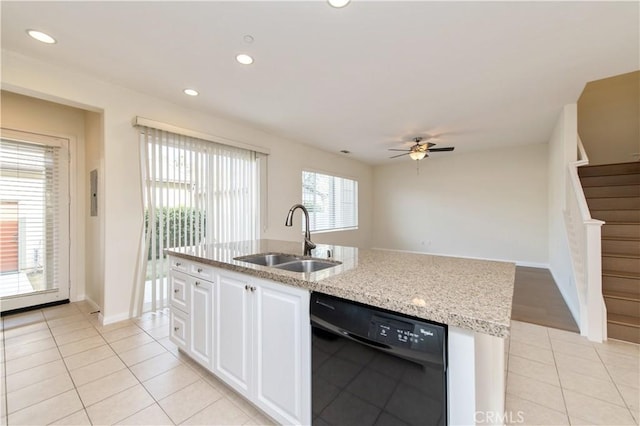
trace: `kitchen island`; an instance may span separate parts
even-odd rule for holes
[[[368,250],[342,246],[320,245],[311,253],[314,258],[327,258],[340,263],[333,267],[315,272],[294,272],[248,263],[236,258],[259,253],[281,253],[302,256],[303,246],[299,243],[270,240],[257,240],[225,244],[171,249],[167,251],[172,258],[172,267],[182,260],[189,261],[242,277],[280,284],[304,293],[314,291],[448,325],[448,382],[449,424],[500,423],[504,410],[504,338],[508,337],[515,270],[515,264],[477,260],[378,250]],[[244,284],[246,291],[253,291],[256,287],[250,284]],[[205,341],[210,330],[200,332]],[[207,269],[193,266],[194,271]],[[301,311],[308,310],[308,306],[302,306]],[[302,387],[309,386],[303,379]],[[215,286],[213,274],[211,284]],[[210,342],[205,345],[216,346]]]

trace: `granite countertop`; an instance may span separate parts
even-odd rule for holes
[[[176,248],[165,250],[170,255],[175,256],[339,297],[437,322],[499,337],[507,337],[509,332],[515,272],[515,264],[510,263],[381,250],[365,249],[319,244],[312,252],[312,257],[327,258],[327,249],[332,251],[332,260],[343,262],[335,267],[311,273],[298,273],[242,262],[233,258],[250,254],[267,253],[281,253],[303,255],[303,244],[265,239],[205,246]]]

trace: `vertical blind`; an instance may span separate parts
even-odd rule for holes
[[[60,147],[3,139],[0,142],[0,273],[2,277],[0,295],[9,296],[38,291],[55,289],[59,287],[60,250],[57,250],[60,231],[58,224],[60,208]]]
[[[302,196],[303,204],[309,212],[311,231],[324,231],[357,228],[358,224],[358,208],[357,204],[358,194],[358,183],[354,180],[308,171],[302,171]]]
[[[139,126],[142,164],[145,224],[144,241],[145,302],[143,310],[155,310],[168,305],[168,262],[163,252],[167,248],[256,239],[258,225],[258,172],[255,152],[202,140],[157,129]]]

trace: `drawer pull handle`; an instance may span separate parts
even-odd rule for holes
[[[204,270],[202,268],[198,268],[197,271],[199,273],[200,273]]]
[[[179,291],[179,289],[174,289],[174,293],[178,293]]]

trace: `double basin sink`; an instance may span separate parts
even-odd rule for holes
[[[341,262],[331,260],[315,258],[304,258],[299,256],[288,254],[268,253],[256,254],[238,257],[234,258],[234,260],[240,261],[263,266],[271,267],[287,271],[307,273],[319,271],[340,265]]]

